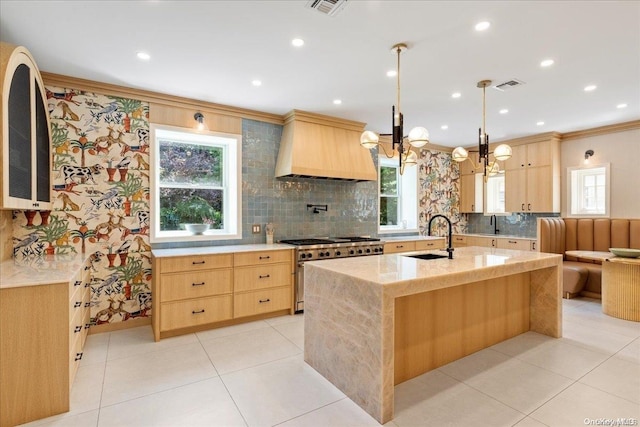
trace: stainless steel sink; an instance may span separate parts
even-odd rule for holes
[[[441,255],[430,253],[426,253],[428,254],[407,255],[403,255],[409,257],[410,257],[427,260],[442,258],[447,258],[447,255]]]

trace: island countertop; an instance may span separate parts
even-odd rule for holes
[[[411,255],[430,253],[446,255],[445,251],[439,250],[408,252],[400,254],[395,254],[306,262],[304,266],[327,270],[367,282],[370,286],[381,286],[387,295],[395,297],[453,286],[464,282],[484,280],[554,266],[561,262],[563,255],[525,251],[480,247],[463,247],[455,249],[453,259],[443,258],[427,260],[412,258]]]

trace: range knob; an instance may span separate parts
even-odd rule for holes
[[[363,253],[362,249],[358,249],[358,254],[362,254]]]
[[[366,253],[370,253],[371,251],[368,247],[366,250]]]
[[[329,257],[330,256],[330,252],[328,250],[326,253],[325,251],[325,256]]]
[[[304,253],[300,254],[300,258],[303,259],[307,258],[306,257],[306,255],[307,254]]]
[[[309,258],[312,258],[314,256],[312,255],[314,254],[311,253],[307,254],[308,259]]]
[[[355,252],[353,249],[349,251],[350,256],[351,255],[354,255],[355,253]]]
[[[323,252],[319,252],[319,256],[322,257],[324,256],[324,253]]]
[[[336,256],[340,256],[341,254],[341,252],[340,251],[336,251]]]

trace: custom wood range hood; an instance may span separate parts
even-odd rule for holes
[[[369,150],[363,149],[360,145],[360,135],[364,129],[365,123],[346,120],[297,110],[293,110],[285,116],[284,127],[276,167],[276,177],[298,177],[355,181],[377,181],[377,172]]]

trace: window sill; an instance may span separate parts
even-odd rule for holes
[[[185,231],[177,231],[173,232],[163,232],[161,236],[150,236],[150,243],[162,243],[185,242],[215,241],[232,240],[237,240],[242,239],[242,234],[215,234],[206,232],[201,235],[197,235],[191,234]]]
[[[404,228],[399,227],[395,228],[390,228],[378,229],[378,234],[388,234],[407,233],[418,233],[420,229],[414,228]]]

